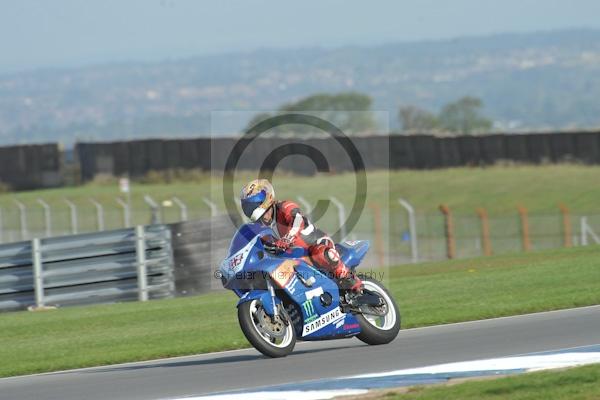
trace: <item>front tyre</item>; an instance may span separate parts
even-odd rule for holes
[[[293,351],[296,341],[296,334],[291,320],[285,309],[281,308],[277,316],[272,320],[266,313],[259,300],[255,299],[244,303],[238,306],[238,318],[241,329],[247,339],[258,351],[267,356],[275,358],[280,357],[285,357]]]
[[[361,333],[357,335],[358,339],[370,345],[375,345],[386,344],[395,339],[400,329],[401,319],[397,304],[389,292],[381,283],[374,279],[363,279],[364,289],[380,296],[384,302],[383,306],[373,307],[369,306],[366,311],[372,311],[374,314],[356,314],[356,317],[361,327]]]

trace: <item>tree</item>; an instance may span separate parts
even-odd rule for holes
[[[427,132],[435,130],[438,126],[438,119],[434,114],[426,110],[413,106],[404,106],[399,109],[399,118],[402,124],[403,131],[423,131]]]
[[[469,134],[475,132],[482,132],[489,131],[492,126],[492,121],[480,114],[480,110],[483,105],[482,101],[477,98],[467,96],[448,104],[443,108],[438,117],[439,125],[443,130],[465,134]]]
[[[245,133],[249,133],[250,130],[261,122],[266,120],[272,117],[273,116],[269,113],[263,112],[255,115],[247,124],[245,129],[244,130]]]
[[[317,94],[303,98],[296,102],[282,105],[279,109],[277,114],[284,114],[297,112],[302,113],[302,112],[319,117],[331,123],[344,132],[348,134],[367,132],[375,130],[377,126],[375,119],[371,110],[372,101],[369,96],[356,92],[346,92],[337,94]],[[294,124],[296,125],[284,125],[277,128],[276,132],[289,132],[300,133],[313,132],[318,131],[315,127]],[[271,116],[265,113],[261,113],[253,117],[249,123],[246,131],[257,123]]]

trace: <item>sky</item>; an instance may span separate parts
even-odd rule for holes
[[[0,74],[55,67],[71,67],[129,61],[158,61],[210,54],[255,50],[263,48],[332,47],[351,45],[373,45],[396,42],[443,39],[511,32],[528,32],[575,28],[600,28],[600,0],[386,0],[373,1],[335,0],[237,0],[0,0]]]

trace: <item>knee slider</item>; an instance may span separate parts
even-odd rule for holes
[[[335,248],[327,248],[324,253],[324,255],[330,265],[335,266],[339,263],[340,259],[340,258],[339,254]]]

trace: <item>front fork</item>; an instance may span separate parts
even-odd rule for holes
[[[270,279],[266,279],[267,286],[271,299],[272,308],[273,312],[272,315],[269,315],[273,322],[278,311],[277,307],[275,294],[275,290],[272,283]]]
[[[273,313],[272,314],[268,314],[274,324],[275,323],[276,316],[280,314],[284,309],[283,303],[277,303],[274,286],[271,281],[268,279],[266,279],[268,291],[271,297],[271,301]],[[280,318],[286,326],[290,323],[287,318],[280,317]]]

